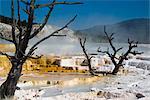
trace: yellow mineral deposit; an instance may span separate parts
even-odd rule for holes
[[[15,48],[13,44],[0,44],[0,48],[1,52],[14,52],[15,50]]]
[[[10,69],[11,65],[9,61],[6,56],[0,56],[0,76],[6,76],[6,75]]]

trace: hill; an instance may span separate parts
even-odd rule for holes
[[[7,16],[0,15],[0,22],[3,23],[11,25],[12,23],[12,19],[9,17],[5,17]],[[27,24],[26,20],[22,20],[24,21],[21,21],[21,25],[23,26],[27,25]],[[37,23],[32,23],[35,24],[39,24]],[[15,19],[15,21],[16,21],[16,20]]]
[[[107,32],[110,34],[112,33],[116,33],[115,38],[115,42],[120,42],[122,43],[127,42],[128,37],[129,38],[136,41],[139,41],[139,43],[150,43],[150,19],[142,18],[136,18],[138,19],[133,19],[124,21],[114,24],[110,25],[106,25]],[[107,41],[104,33],[104,25],[98,25],[87,29],[79,30],[78,30],[73,34],[80,37],[86,37],[89,41],[94,42],[105,42]]]
[[[136,41],[139,41],[139,43],[150,43],[150,28],[149,30],[150,24],[150,19],[142,18],[137,18],[135,19],[127,20],[117,23],[110,25],[106,25],[106,29],[109,34],[113,33],[117,33],[115,35],[115,42],[123,43],[127,42],[128,37],[129,38]],[[93,27],[81,30],[71,31],[73,30],[67,29],[59,33],[66,34],[67,32],[67,35],[71,36],[73,40],[77,38],[75,37],[85,37],[87,38],[89,42],[98,42],[96,43],[103,42],[107,42],[107,39],[104,33],[104,25],[96,25],[98,26],[93,26]],[[0,15],[0,23],[1,21],[0,27],[0,31],[5,34],[6,37],[11,37],[11,28],[10,26],[11,22],[11,18],[3,16]],[[40,33],[43,34],[47,35],[49,34],[55,30],[59,28],[58,27],[50,25],[46,25],[42,32]],[[26,25],[26,22],[24,21],[22,21],[22,25]],[[37,27],[38,27],[38,24],[34,23],[34,26]],[[1,40],[0,39],[1,43],[6,42]],[[6,32],[3,32],[4,31]]]

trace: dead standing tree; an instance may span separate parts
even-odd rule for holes
[[[80,45],[84,54],[86,58],[89,69],[90,74],[96,76],[97,76],[93,70],[91,64],[91,60],[93,56],[90,57],[87,52],[86,47],[85,49],[86,37],[83,41],[80,37],[79,39]]]
[[[55,6],[58,5],[62,4],[63,5],[67,5],[82,4],[79,2],[68,2],[62,1],[64,2],[58,2],[55,0],[47,4],[40,4],[34,3],[37,1],[35,0],[17,0],[17,21],[15,18],[14,0],[11,0],[11,6],[12,28],[11,33],[12,37],[11,39],[7,38],[2,34],[0,34],[0,38],[5,40],[15,45],[15,52],[13,56],[11,56],[5,53],[1,52],[0,53],[1,55],[5,55],[10,61],[12,66],[11,67],[10,72],[9,72],[6,80],[0,87],[0,98],[3,99],[7,97],[11,97],[14,96],[14,95],[16,88],[17,83],[21,75],[22,69],[22,67],[25,61],[29,58],[35,58],[40,58],[40,56],[35,56],[33,57],[34,53],[34,52],[37,48],[37,45],[44,41],[45,40],[53,36],[62,36],[56,33],[58,33],[62,30],[68,27],[69,24],[75,20],[76,16],[72,19],[66,24],[61,28],[55,31],[46,37],[43,38],[36,43],[27,51],[28,45],[30,40],[32,39],[43,29],[47,22]],[[44,7],[48,7],[49,9],[45,17],[44,18],[44,22],[41,24],[40,24],[38,28],[33,30],[33,22],[35,18],[35,10],[36,10]],[[27,25],[23,26],[21,24],[21,18],[20,9],[24,11],[27,15],[28,16],[27,21]],[[20,3],[21,3],[25,4],[26,8],[24,9],[20,7]],[[20,31],[17,34],[16,30]]]
[[[98,52],[104,53],[108,55],[110,58],[115,67],[112,72],[113,75],[114,73],[114,75],[118,73],[116,72],[118,72],[120,67],[123,66],[123,61],[128,59],[128,55],[130,54],[135,55],[141,54],[144,52],[139,52],[132,49],[139,47],[138,46],[138,42],[130,41],[132,40],[128,39],[128,50],[120,56],[117,58],[117,55],[119,51],[123,49],[123,47],[121,47],[117,49],[116,48],[113,43],[112,40],[113,42],[114,36],[113,38],[114,34],[113,32],[111,35],[108,35],[107,31],[106,33],[106,28],[104,25],[104,32],[107,38],[111,48],[113,50],[113,54],[112,52],[111,54],[108,47],[107,51],[101,51],[99,47],[98,50]]]

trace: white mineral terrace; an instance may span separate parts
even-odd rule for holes
[[[127,73],[120,73],[117,75],[110,75],[106,76],[92,77],[87,74],[53,74],[47,73],[39,75],[37,74],[31,74],[25,75],[23,76],[18,84],[18,87],[20,87],[20,90],[16,90],[14,100],[150,100],[150,70],[148,70],[150,64],[146,62],[142,62],[145,64],[139,64],[139,60],[132,60],[133,64],[132,63],[128,64],[133,66],[125,66],[128,71]],[[2,77],[1,79],[1,84],[4,80]]]

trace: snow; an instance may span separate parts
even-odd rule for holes
[[[46,78],[42,79],[42,76],[47,77],[43,75],[39,76],[35,74],[29,74],[24,76],[27,77],[32,77],[32,79],[35,79],[40,78],[38,81],[34,80],[20,81],[18,85],[21,89],[20,90],[16,90],[15,94],[15,98],[18,100],[83,100],[87,99],[94,100],[141,100],[150,100],[150,72],[149,68],[150,64],[150,61],[146,59],[139,59],[135,58],[130,59],[125,62],[126,65],[124,67],[127,71],[127,73],[124,73],[116,75],[112,75],[96,77],[87,76],[85,77],[78,77],[72,76],[70,75],[71,78],[66,79],[65,75],[61,77],[61,75],[56,75],[57,77],[57,81],[56,79],[52,80],[52,78],[50,78],[46,80]],[[5,80],[2,78],[0,78],[0,83]],[[144,97],[138,99],[137,97],[139,97],[142,96]],[[50,84],[46,84],[49,80]],[[54,77],[55,75],[53,76],[48,76],[50,77]],[[64,80],[60,80],[62,79],[60,78],[64,78]]]
[[[113,72],[111,71],[115,68],[114,67],[113,65],[104,65],[102,66],[101,66],[97,69],[95,70],[99,71],[110,72]]]
[[[90,79],[92,79],[93,80],[97,78],[88,78],[88,81],[85,78],[86,82],[81,82],[81,80],[80,78],[76,78],[71,80],[66,80],[63,85],[61,84],[50,86],[43,87],[27,88],[25,88],[29,86],[25,85],[23,87],[23,83],[19,83],[21,90],[17,90],[15,94],[15,96],[17,99],[18,100],[29,100],[27,99],[36,100],[83,100],[87,99],[92,100],[137,100],[136,94],[141,94],[145,96],[145,97],[137,99],[140,100],[150,100],[150,71],[141,69],[134,67],[130,67],[129,72],[128,74],[123,74],[115,76],[108,76],[98,77],[101,79],[94,82],[94,81],[90,83]],[[24,87],[23,89],[21,88]]]

